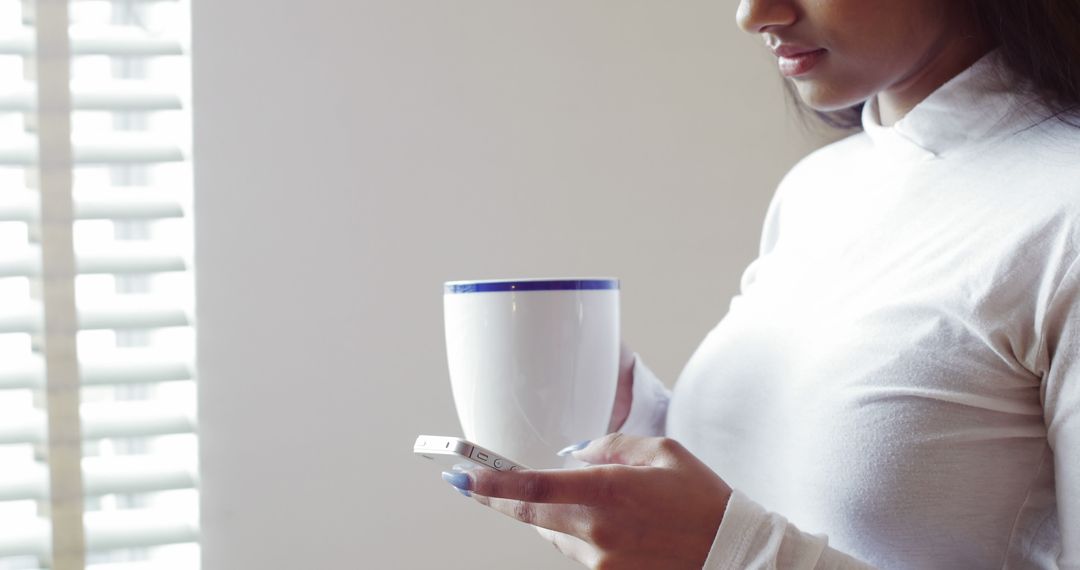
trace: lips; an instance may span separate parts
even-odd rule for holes
[[[828,51],[826,49],[788,44],[782,44],[771,48],[773,52],[777,57],[780,70],[785,77],[796,77],[810,72]]]

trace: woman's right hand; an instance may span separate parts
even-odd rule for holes
[[[634,354],[625,343],[621,343],[619,363],[618,382],[611,418],[607,432],[612,433],[617,431],[622,427],[630,412],[632,401],[633,369],[635,361]]]

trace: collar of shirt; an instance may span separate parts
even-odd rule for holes
[[[1007,70],[997,49],[989,53],[941,86],[890,127],[881,125],[876,95],[868,100],[862,111],[862,126],[876,147],[924,159],[932,159],[971,143],[989,138],[1006,130],[1031,124],[1029,110],[1036,105],[1031,95],[1021,95],[1021,88],[1011,88]]]

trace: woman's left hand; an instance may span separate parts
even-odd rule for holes
[[[500,472],[486,469],[478,469],[446,478],[457,487],[466,487],[477,501],[523,522],[556,532],[544,534],[565,554],[591,568],[622,569],[639,568],[700,569],[705,562],[732,492],[726,483],[676,441],[666,438],[643,438],[615,433],[593,441],[572,456],[593,465],[580,469]]]

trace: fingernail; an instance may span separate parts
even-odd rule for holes
[[[466,496],[471,496],[471,480],[467,474],[463,473],[456,473],[442,472],[442,479],[456,488]]]
[[[474,464],[461,463],[455,464],[452,468],[455,472],[466,473],[474,471],[478,467]]]
[[[568,446],[557,452],[557,456],[565,456],[577,451],[581,450],[588,446],[591,440],[584,440],[582,441]]]

